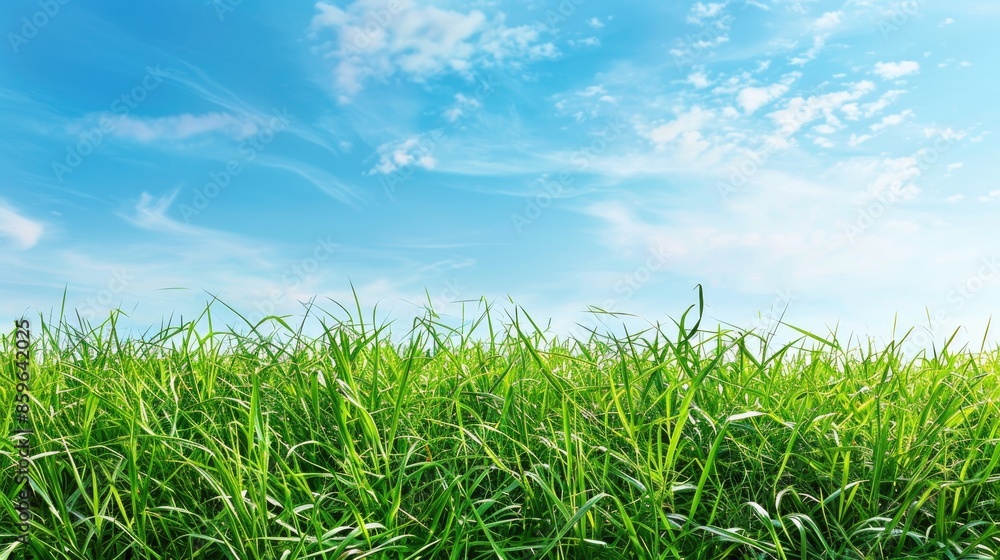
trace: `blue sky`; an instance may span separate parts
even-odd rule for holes
[[[705,285],[710,318],[747,327],[768,322],[767,313],[786,309],[786,321],[808,328],[886,337],[894,326],[924,326],[939,340],[961,325],[975,339],[1000,301],[1000,245],[996,241],[1000,186],[996,181],[997,6],[995,2],[864,1],[600,2],[589,0],[439,2],[408,0],[267,3],[250,0],[121,3],[47,0],[6,2],[0,16],[5,42],[0,63],[0,163],[5,171],[0,186],[0,313],[12,316],[57,310],[65,289],[69,304],[94,320],[121,306],[141,325],[172,315],[192,316],[214,294],[249,315],[302,312],[300,302],[315,296],[350,302],[352,285],[364,303],[405,319],[430,299],[442,314],[457,318],[461,300],[513,301],[568,333],[590,305],[667,322],[695,300],[694,285]]]

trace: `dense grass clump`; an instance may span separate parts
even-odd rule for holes
[[[882,349],[848,348],[813,334],[776,348],[761,333],[701,330],[687,314],[668,331],[657,325],[637,334],[564,340],[546,334],[519,310],[500,319],[486,306],[480,317],[454,330],[430,314],[393,339],[387,326],[324,314],[320,337],[272,316],[245,334],[213,328],[211,314],[151,335],[125,338],[116,329],[117,313],[100,326],[61,320],[42,326],[35,348],[32,413],[35,435],[31,486],[37,498],[29,554],[38,559],[247,559],[672,558],[1000,558],[1000,353],[945,350],[906,359],[895,342]],[[0,546],[14,541],[14,447],[2,438]],[[11,337],[4,337],[0,402],[12,403],[14,359]],[[15,429],[8,404],[0,417],[4,435]],[[0,559],[21,553],[13,544],[0,549]]]

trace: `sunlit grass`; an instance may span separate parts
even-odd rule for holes
[[[127,339],[116,326],[117,312],[97,326],[62,319],[37,327],[32,410],[36,438],[32,485],[38,498],[30,554],[40,559],[512,558],[1000,558],[1000,381],[997,352],[943,351],[906,360],[895,342],[884,348],[842,348],[834,339],[809,333],[787,346],[774,347],[761,333],[698,330],[699,307],[668,328],[656,326],[635,334],[562,340],[546,334],[521,310],[488,309],[458,330],[445,326],[432,312],[412,325],[387,326],[312,310],[311,320],[324,323],[322,336],[306,336],[301,324],[270,317],[246,335],[212,324],[211,307],[197,320]],[[1,543],[13,542],[13,446],[3,438]],[[10,336],[4,339],[0,401],[13,402],[13,350]],[[14,429],[7,404],[0,425],[6,435]]]

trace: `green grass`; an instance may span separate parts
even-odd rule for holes
[[[61,319],[36,326],[32,413],[36,435],[32,485],[38,497],[29,555],[37,559],[212,559],[707,558],[999,558],[1000,554],[1000,352],[943,350],[906,359],[898,346],[842,348],[836,341],[808,333],[786,346],[773,346],[762,333],[699,330],[701,308],[693,308],[676,324],[627,335],[561,340],[545,333],[517,307],[506,313],[490,308],[456,331],[432,313],[391,335],[388,326],[312,310],[311,320],[323,323],[322,336],[305,336],[304,324],[271,317],[245,335],[213,324],[210,306],[199,319],[140,336],[124,336],[117,327],[118,312],[98,326]],[[13,541],[13,448],[7,436],[2,440],[0,559],[19,556]],[[0,430],[11,433],[14,363],[12,336],[3,341]]]

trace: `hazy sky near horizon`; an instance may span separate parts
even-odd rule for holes
[[[589,305],[667,322],[696,300],[695,285],[704,285],[710,318],[747,326],[762,312],[784,309],[790,323],[820,331],[828,326],[863,335],[887,335],[897,314],[901,327],[929,324],[936,340],[964,324],[975,337],[1000,303],[1000,269],[997,110],[1000,4],[988,2],[746,0],[717,2],[477,1],[374,0],[270,3],[248,0],[116,2],[8,1],[1,10],[0,128],[0,315],[57,311],[65,290],[68,304],[94,320],[120,306],[141,324],[198,311],[213,294],[247,315],[302,312],[301,302],[315,296],[352,303],[352,285],[362,303],[405,318],[428,302],[454,318],[463,300],[513,301],[565,333]]]

